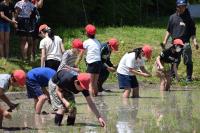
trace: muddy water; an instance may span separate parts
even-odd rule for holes
[[[200,99],[199,101],[200,94],[200,90],[196,89],[191,89],[187,87],[177,88],[173,88],[173,91],[169,92],[161,93],[158,91],[158,87],[153,85],[145,85],[140,90],[140,94],[141,98],[135,99],[121,99],[122,90],[114,89],[112,93],[102,93],[101,96],[97,97],[93,99],[103,116],[106,120],[107,124],[107,128],[101,128],[98,123],[96,118],[90,111],[87,106],[86,102],[81,95],[77,95],[76,101],[77,103],[78,112],[75,126],[66,126],[66,115],[64,119],[61,127],[54,126],[54,114],[42,115],[35,115],[33,109],[33,100],[17,100],[21,103],[20,110],[12,112],[13,120],[4,120],[3,124],[3,128],[0,132],[21,132],[28,133],[26,132],[47,133],[69,132],[76,133],[100,133],[98,132],[116,133],[151,132],[153,133],[158,132],[186,132],[195,133],[200,132]],[[43,111],[51,112],[49,104],[45,104]],[[116,86],[107,86],[110,88],[116,88]]]

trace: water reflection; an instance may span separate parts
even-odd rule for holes
[[[118,133],[132,133],[135,125],[136,124],[136,120],[138,109],[138,99],[126,99],[124,97],[122,103],[124,104],[118,108],[117,113],[118,118],[117,121],[116,126]]]
[[[83,96],[77,98],[77,105],[78,111],[77,118],[75,126],[66,126],[66,123],[63,123],[63,126],[59,127],[55,126],[53,122],[55,116],[51,114],[45,115],[35,115],[32,105],[29,101],[25,100],[21,102],[23,106],[17,111],[12,112],[13,119],[11,121],[7,120],[3,121],[3,125],[4,129],[0,130],[0,132],[37,132],[41,133],[52,132],[69,132],[104,133],[104,132],[111,133],[122,133],[145,132],[149,132],[153,133],[158,132],[167,132],[171,133],[178,132],[183,133],[181,132],[198,133],[200,130],[200,101],[199,99],[200,93],[199,89],[187,91],[176,89],[176,91],[164,92],[161,93],[155,89],[151,89],[150,87],[147,89],[140,89],[142,98],[136,99],[121,99],[121,93],[115,92],[111,94],[105,93],[105,95],[93,98],[96,104],[103,117],[106,119],[107,125],[106,129],[100,127],[98,122],[94,114],[88,111],[86,102]],[[44,106],[47,111],[51,109],[49,106]]]

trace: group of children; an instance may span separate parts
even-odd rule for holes
[[[54,35],[51,28],[45,24],[44,24],[39,27],[39,31],[43,38],[40,42],[41,56],[41,67],[34,68],[26,73],[22,70],[15,70],[11,75],[5,74],[0,74],[0,98],[11,108],[8,110],[0,109],[1,118],[5,117],[10,118],[10,112],[18,106],[18,104],[13,103],[8,99],[4,93],[5,88],[6,90],[11,85],[24,86],[26,83],[28,98],[34,98],[34,108],[36,113],[40,114],[42,110],[42,107],[47,99],[51,104],[55,114],[54,124],[60,126],[65,113],[68,112],[67,125],[74,125],[77,111],[74,94],[81,92],[85,98],[90,108],[96,116],[101,126],[105,126],[106,124],[103,118],[97,109],[90,95],[94,96],[98,96],[98,92],[106,91],[102,86],[109,76],[109,72],[117,72],[119,87],[120,89],[124,89],[123,96],[125,98],[131,97],[135,98],[139,98],[139,84],[136,76],[150,77],[152,74],[145,69],[145,61],[151,60],[152,50],[150,45],[145,45],[142,47],[134,49],[124,54],[117,66],[113,65],[110,59],[112,51],[118,51],[118,40],[114,38],[103,44],[95,38],[96,32],[96,28],[94,25],[88,24],[85,29],[88,39],[83,42],[79,39],[73,39],[71,49],[65,51],[61,38]],[[171,80],[169,76],[169,64],[173,64],[177,79],[178,80],[176,65],[176,59],[179,58],[184,43],[179,39],[175,39],[169,49],[163,50],[156,60],[155,65],[155,70],[156,74],[160,79],[161,90],[169,90]],[[78,65],[84,54],[86,55],[85,61],[87,66],[86,73],[80,72]]]

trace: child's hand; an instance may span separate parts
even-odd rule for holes
[[[99,117],[98,120],[101,126],[104,127],[106,126],[106,124],[102,117]]]
[[[3,116],[8,119],[12,119],[12,118],[11,114],[7,111],[6,110],[3,112]]]

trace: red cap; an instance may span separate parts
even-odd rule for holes
[[[180,39],[175,39],[173,42],[174,45],[178,45],[183,46],[184,44],[182,40]]]
[[[117,51],[118,51],[118,40],[115,38],[111,38],[108,42],[110,46],[112,49],[112,50]]]
[[[85,28],[87,34],[90,35],[95,35],[96,33],[96,29],[94,25],[88,24]]]
[[[91,77],[90,74],[86,73],[80,73],[77,77],[77,78],[80,83],[80,85],[83,89],[88,90],[89,88],[90,81]]]
[[[47,26],[49,25],[44,24],[40,25],[39,30],[39,32],[40,32],[45,29],[49,27]]]
[[[13,76],[13,77],[20,86],[24,86],[26,81],[26,73],[22,70],[14,70],[12,74]]]
[[[72,42],[72,48],[83,49],[83,42],[79,39],[74,39]]]
[[[144,45],[142,49],[146,58],[149,59],[151,58],[152,50],[151,46],[147,45]]]

